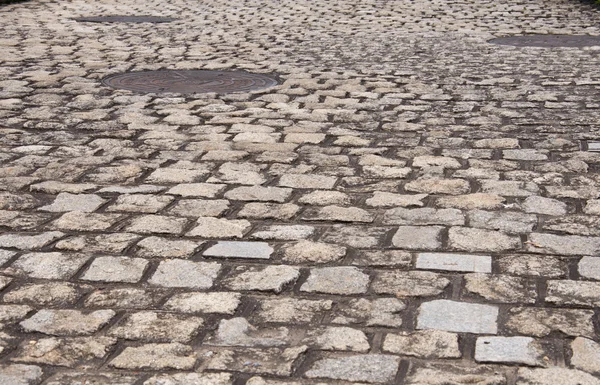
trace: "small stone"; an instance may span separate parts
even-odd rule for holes
[[[471,252],[491,252],[491,253],[517,249],[522,245],[519,236],[507,235],[498,231],[492,231],[462,227],[454,227],[449,230],[449,246],[453,249]],[[485,239],[485,243],[480,241]]]
[[[23,342],[19,354],[15,357],[11,359],[16,362],[22,362],[43,364],[59,366],[73,367],[84,364],[88,364],[93,360],[105,357],[118,340],[108,337],[89,337],[55,338],[53,337]]]
[[[383,223],[391,225],[438,225],[459,226],[465,224],[465,217],[460,210],[454,209],[441,209],[425,208],[415,209],[395,208],[385,212]]]
[[[274,226],[262,227],[251,234],[249,238],[264,240],[300,240],[308,238],[314,234],[315,230],[314,226],[294,225],[272,225]]]
[[[73,276],[85,263],[91,257],[80,254],[70,254],[55,252],[41,253],[33,253],[25,254],[20,257],[11,265],[11,269],[15,270],[16,272],[25,274],[30,277],[45,279],[67,279]]]
[[[311,269],[310,275],[305,283],[301,286],[300,290],[307,292],[314,292],[334,294],[343,294],[345,295],[366,293],[369,282],[369,276],[365,274],[355,267],[345,267],[338,267],[316,268]]]
[[[286,201],[292,193],[292,189],[288,188],[253,186],[248,187],[237,187],[224,194],[225,198],[233,200],[248,201],[254,201],[275,202],[282,203]]]
[[[578,337],[571,343],[571,347],[573,354],[571,359],[571,363],[574,367],[593,374],[600,374],[600,344],[590,339]]]
[[[284,253],[283,260],[288,262],[297,263],[326,263],[339,260],[346,255],[346,248],[342,246],[305,240],[283,249]]]
[[[497,334],[497,319],[499,310],[496,306],[468,303],[446,300],[436,300],[423,303],[420,307],[417,323],[417,329],[430,329],[479,334]]]
[[[534,233],[529,235],[529,242],[526,243],[528,251],[532,252],[565,255],[591,255],[593,256],[600,255],[600,237],[565,236],[550,234]]]
[[[118,214],[106,214],[88,213],[73,211],[64,214],[58,219],[53,222],[52,226],[62,230],[81,231],[101,231],[106,230],[118,221],[122,217]]]
[[[212,287],[214,279],[216,278],[221,268],[221,264],[202,262],[195,262],[183,260],[168,260],[160,263],[154,275],[150,278],[148,282],[153,285],[168,287],[181,287],[201,289],[208,289]]]
[[[375,191],[372,197],[367,199],[365,203],[369,206],[376,207],[398,206],[405,207],[421,207],[425,205],[422,200],[426,198],[429,194],[416,194],[412,195],[404,194],[399,194],[391,193],[387,192]]]
[[[250,325],[246,319],[241,317],[237,317],[227,320],[221,320],[219,324],[218,328],[213,337],[209,338],[205,343],[209,345],[222,346],[272,347],[288,345],[289,340],[289,329],[282,327],[276,329],[272,328],[267,328],[259,329]]]
[[[65,192],[61,192],[56,198],[52,204],[38,208],[39,210],[53,212],[67,212],[71,211],[88,212],[93,212],[106,202],[106,200],[94,194],[80,194],[76,195]]]
[[[389,229],[384,227],[379,227],[369,226],[365,227],[351,226],[347,225],[334,225],[322,236],[321,240],[328,243],[343,244],[355,248],[372,248],[382,242]]]
[[[349,351],[366,353],[371,348],[366,335],[362,331],[347,327],[326,327],[326,328],[309,331],[309,335],[304,339],[303,343],[307,345],[312,346],[320,350],[345,351]]]
[[[433,250],[441,248],[441,233],[444,228],[439,226],[400,226],[392,239],[392,244],[396,247],[403,249],[429,250]]]
[[[290,298],[266,298],[260,300],[259,308],[256,313],[256,317],[262,322],[285,323],[310,323],[318,317],[322,317],[324,313],[332,308],[333,303],[329,300],[309,300]]]
[[[457,334],[443,331],[433,330],[423,330],[425,331],[407,332],[403,332],[396,334],[387,334],[383,344],[383,351],[386,352],[428,359],[429,358],[460,358],[462,355],[459,348],[458,338]]]
[[[245,204],[238,214],[238,217],[243,218],[268,219],[285,220],[290,220],[297,214],[300,209],[297,205],[289,203],[285,204],[263,203],[254,202]]]
[[[380,298],[375,300],[359,299],[353,299],[345,303],[338,303],[334,312],[332,323],[337,324],[360,324],[364,323],[368,326],[399,327],[402,325],[402,318],[399,313],[407,308],[403,301],[393,298]]]
[[[162,312],[148,311],[142,311],[131,314],[128,314],[116,325],[109,330],[108,335],[114,337],[131,340],[142,340],[156,342],[169,341],[182,342],[188,342],[197,334],[197,330],[203,325],[203,318]]]
[[[575,305],[591,307],[600,307],[600,282],[561,280],[552,280],[547,282],[547,287],[546,302],[553,303],[560,305]]]
[[[490,301],[506,303],[527,303],[532,304],[536,302],[537,294],[535,282],[526,280],[525,278],[500,275],[494,275],[473,273],[464,275],[465,283],[465,288],[468,292],[477,294]]]
[[[137,347],[127,347],[115,358],[108,365],[118,369],[141,370],[163,370],[167,369],[186,370],[190,370],[194,367],[196,360],[196,354],[191,347],[177,343],[165,343],[161,344],[148,344]]]
[[[507,363],[516,364],[521,364],[533,366],[547,366],[542,357],[544,352],[540,345],[531,337],[520,337],[478,337],[476,342],[475,355],[475,360],[479,362]]]
[[[591,199],[587,201],[585,206],[583,210],[585,214],[594,215],[600,215],[600,199]]]
[[[121,195],[117,198],[116,202],[108,207],[106,211],[113,212],[128,212],[151,213],[156,213],[173,201],[173,197],[164,195],[158,196],[143,194],[128,194],[126,195]]]
[[[246,220],[231,220],[223,218],[202,217],[197,219],[197,226],[187,233],[187,236],[197,236],[205,238],[242,238],[246,232],[251,227],[251,223]]]
[[[274,348],[250,349],[252,348],[236,349],[211,349],[209,354],[204,355],[207,369],[212,370],[225,370],[246,373],[257,373],[288,377],[291,375],[293,366],[298,357],[308,349],[305,345],[286,349]]]
[[[372,286],[373,290],[379,294],[392,294],[398,297],[409,297],[432,296],[440,294],[450,284],[449,280],[433,272],[411,271],[382,271],[377,274]]]
[[[115,288],[113,289],[97,290],[90,295],[85,301],[85,307],[125,308],[127,309],[138,308],[147,308],[155,306],[164,296],[160,291],[128,288]]]
[[[470,191],[470,186],[468,182],[461,179],[420,179],[418,180],[412,181],[406,184],[405,188],[407,191],[430,194],[436,194],[459,195],[464,194]]]
[[[279,293],[283,290],[285,286],[293,283],[299,278],[300,274],[299,270],[293,267],[282,265],[271,265],[264,267],[237,267],[228,278],[223,281],[224,286],[232,290],[246,290],[269,291]]]
[[[214,198],[227,186],[224,184],[198,183],[186,183],[182,184],[179,184],[173,187],[165,193],[173,195],[178,195],[184,197],[195,197],[210,198]]]
[[[600,258],[596,257],[583,257],[580,261],[578,265],[578,271],[581,276],[587,278],[596,280],[600,280]]]
[[[536,184],[532,182],[510,181],[483,180],[481,183],[483,193],[494,194],[511,197],[526,197],[539,195],[539,188]]]
[[[310,370],[306,372],[305,376],[309,378],[325,378],[357,382],[360,381],[372,383],[380,383],[389,382],[393,380],[399,368],[400,358],[388,355],[382,355],[373,354],[369,355],[364,355],[335,358],[324,358],[314,363]]]
[[[115,282],[127,282],[134,283],[140,280],[148,264],[147,260],[140,258],[118,257],[97,257],[92,263],[86,272],[83,274],[82,279],[92,281]]]
[[[274,249],[266,243],[262,242],[245,242],[223,241],[216,244],[205,251],[204,256],[214,257],[233,258],[264,259],[269,259]]]
[[[567,214],[567,205],[560,201],[554,199],[546,198],[538,196],[530,196],[524,200],[522,206],[525,212],[539,214],[555,216],[561,216]]]
[[[15,365],[4,365],[0,366],[0,384],[7,385],[31,385],[39,383],[43,374],[42,368],[37,366],[29,365],[13,364]]]
[[[539,369],[523,368],[519,368],[517,375],[517,385],[554,385],[558,384],[565,385],[600,385],[600,379],[582,371],[564,368],[554,367],[550,368]]]
[[[145,258],[188,258],[192,256],[196,250],[202,243],[184,240],[174,240],[152,236],[144,239],[137,243],[138,248],[135,253],[137,256]]]
[[[93,184],[79,183],[66,183],[55,181],[45,181],[40,183],[34,184],[30,186],[30,191],[38,191],[43,192],[49,194],[58,194],[64,192],[75,194],[83,193],[97,188],[97,186]]]
[[[438,198],[436,202],[439,206],[466,210],[479,209],[483,209],[492,210],[501,208],[506,199],[496,194],[474,193],[475,194],[460,195],[456,196],[442,197]]]
[[[408,267],[412,265],[412,255],[408,252],[397,250],[378,250],[374,251],[362,251],[352,260],[352,265],[363,266],[375,266],[398,267]]]
[[[158,374],[150,378],[143,383],[143,385],[233,385],[231,374],[227,373],[176,373],[174,374]],[[111,382],[111,385],[122,385],[120,384],[115,384]]]
[[[64,236],[64,233],[57,231],[53,231],[51,232],[47,232],[36,235],[30,235],[8,234],[0,235],[0,247],[12,248],[16,248],[20,250],[28,250],[39,249]]]
[[[313,175],[297,174],[286,174],[281,177],[279,183],[280,186],[295,188],[300,189],[332,189],[335,185],[337,181],[336,177],[321,175],[311,174]]]
[[[327,206],[317,210],[316,212],[311,212],[307,215],[303,216],[305,220],[330,221],[355,222],[371,223],[374,219],[373,215],[367,211],[356,207]]]
[[[137,235],[128,233],[113,233],[111,234],[89,235],[69,237],[56,243],[55,248],[57,249],[73,251],[80,251],[84,250],[89,253],[91,252],[117,254],[120,254],[134,242],[141,237]]]
[[[146,178],[145,182],[150,183],[164,184],[181,183],[190,183],[195,182],[204,176],[206,176],[208,172],[204,170],[180,169],[168,167],[169,168],[164,168],[155,170],[151,175]]]
[[[0,265],[2,265],[9,261],[12,257],[16,255],[17,253],[13,251],[5,250],[0,249]]]
[[[51,377],[46,383],[46,385],[99,385],[103,384],[118,385],[134,385],[140,378],[136,376],[124,375],[121,373],[114,373],[96,372],[92,373],[86,372],[60,372]]]
[[[469,225],[472,227],[496,230],[503,232],[512,234],[517,233],[530,233],[535,225],[537,225],[537,216],[524,214],[519,212],[494,212],[479,210],[473,210],[468,213],[469,221]]]
[[[20,323],[21,327],[27,332],[38,332],[51,335],[62,336],[88,335],[97,331],[114,317],[116,313],[111,310],[100,310],[85,314],[77,310],[40,310],[28,319]]]
[[[529,307],[520,307],[509,310],[508,316],[505,325],[511,331],[520,334],[542,337],[546,336],[553,332],[558,331],[570,336],[582,336],[591,338],[595,338],[594,326],[592,320],[595,314],[590,310],[566,309],[538,308]]]
[[[487,273],[492,273],[492,261],[491,256],[474,255],[464,254],[430,253],[417,253],[416,269],[434,270],[457,271]]]
[[[417,366],[413,366],[405,382],[405,385],[503,385],[507,385],[507,380],[505,375],[495,367],[479,365],[475,366],[461,366],[453,364],[445,364],[428,363]]]
[[[530,255],[512,255],[510,256],[502,257],[498,259],[499,272],[505,274],[539,277],[554,278],[566,277],[569,271],[567,263],[562,261],[557,257]]]
[[[194,293],[181,293],[173,295],[165,304],[164,308],[168,310],[186,313],[203,313],[210,314],[214,313],[232,315],[241,303],[241,295],[237,293],[223,292],[218,292],[204,293],[196,292]]]
[[[144,234],[152,234],[156,233],[163,234],[172,234],[176,235],[181,234],[187,222],[187,220],[183,218],[179,218],[156,215],[146,215],[144,216],[134,218],[131,223],[126,229],[128,231]]]
[[[298,201],[300,203],[312,205],[326,206],[329,205],[346,205],[350,204],[350,199],[347,194],[341,192],[335,191],[324,191],[318,190],[306,194],[301,197]]]
[[[24,305],[0,305],[0,323],[3,325],[7,324],[11,324],[24,318],[27,314],[33,310],[31,307]]]
[[[24,285],[5,294],[3,298],[3,302],[14,303],[27,303],[42,306],[72,305],[82,297],[86,291],[91,289],[88,287],[83,287],[73,284],[65,282],[48,282],[50,283],[30,284]]]

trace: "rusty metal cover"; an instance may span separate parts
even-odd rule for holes
[[[177,20],[177,19],[167,17],[147,16],[100,16],[96,17],[83,17],[73,19],[79,22],[109,23],[165,23]]]
[[[528,35],[503,37],[490,40],[489,42],[498,45],[507,45],[521,47],[544,47],[548,48],[559,47],[573,47],[573,48],[589,46],[600,46],[600,36],[580,35]]]
[[[180,93],[184,94],[197,93],[217,93],[221,94],[237,92],[245,92],[263,89],[277,85],[279,80],[262,74],[256,74],[240,71],[182,70],[160,70],[156,71],[150,71],[132,72],[108,76],[101,80],[103,84],[114,88],[146,93]]]

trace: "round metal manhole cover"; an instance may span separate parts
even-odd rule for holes
[[[521,47],[544,47],[548,48],[561,47],[571,47],[573,48],[591,46],[600,46],[600,36],[580,35],[525,35],[521,36],[512,36],[493,39],[488,42],[499,45],[507,45]]]
[[[166,23],[177,20],[177,19],[167,17],[147,16],[100,16],[96,17],[84,17],[73,19],[79,22],[108,23]]]
[[[101,80],[103,84],[114,88],[146,93],[181,93],[185,94],[198,93],[217,93],[221,94],[237,92],[245,92],[265,89],[279,84],[277,79],[261,74],[256,74],[240,71],[182,70],[161,70],[157,71],[150,71],[132,72],[108,76]]]

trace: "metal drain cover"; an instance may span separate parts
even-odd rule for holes
[[[499,45],[507,45],[521,47],[544,47],[548,48],[559,47],[573,47],[600,46],[600,36],[580,35],[525,35],[521,36],[512,36],[493,39],[488,42]]]
[[[177,19],[167,17],[147,16],[100,16],[96,17],[84,17],[73,19],[79,22],[109,23],[165,23],[177,20]]]
[[[160,70],[158,71],[149,71],[133,72],[108,76],[101,80],[103,84],[114,88],[146,93],[181,93],[185,94],[196,93],[217,93],[222,94],[226,93],[254,91],[278,85],[277,79],[261,74],[256,74],[240,71],[181,70]]]

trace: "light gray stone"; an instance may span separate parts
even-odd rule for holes
[[[516,384],[519,385],[554,385],[558,384],[565,385],[600,385],[600,379],[582,371],[557,367],[551,368],[540,368],[536,369],[530,368],[521,368],[518,370]]]
[[[231,220],[224,218],[202,217],[197,219],[197,226],[187,233],[187,236],[196,236],[206,238],[242,238],[247,231],[251,226],[250,222],[246,220]]]
[[[446,287],[450,284],[450,281],[437,273],[421,271],[384,271],[378,272],[373,282],[372,287],[373,291],[378,294],[392,294],[398,297],[414,297],[433,296],[442,293]]]
[[[478,255],[462,254],[436,253],[417,253],[416,268],[420,269],[433,270],[460,271],[468,272],[491,273],[492,269],[492,261],[491,256]]]
[[[369,351],[370,347],[367,337],[362,331],[347,327],[327,327],[309,331],[309,333],[302,343],[316,348],[320,350],[345,351],[361,352],[365,353]]]
[[[571,349],[573,354],[571,359],[571,363],[574,367],[593,374],[600,374],[600,344],[588,338],[578,337],[571,344]]]
[[[164,308],[169,310],[186,313],[204,313],[233,314],[240,304],[241,300],[241,295],[237,293],[223,292],[213,292],[209,293],[194,292],[190,293],[181,293],[173,295],[165,304]]]
[[[398,225],[437,225],[460,226],[465,224],[465,217],[460,210],[454,209],[445,209],[423,208],[412,209],[398,208],[394,208],[385,212],[383,220],[383,224]]]
[[[300,274],[299,269],[290,266],[280,265],[272,265],[264,267],[238,267],[231,272],[230,276],[223,281],[224,286],[232,290],[246,290],[269,291],[277,293],[281,292],[285,286],[293,283],[299,278]]]
[[[495,367],[479,365],[475,366],[463,366],[452,364],[430,364],[414,366],[407,377],[405,383],[407,385],[507,385],[506,375]]]
[[[183,218],[179,218],[156,215],[144,215],[146,216],[137,217],[132,220],[130,225],[127,227],[127,231],[144,234],[181,234],[187,222],[187,220]]]
[[[281,176],[279,183],[280,186],[302,189],[332,189],[338,178],[330,176],[313,174],[312,175],[296,174],[285,174]]]
[[[180,184],[173,187],[165,193],[173,195],[178,195],[184,197],[195,197],[210,198],[214,198],[227,186],[224,184],[198,183],[183,183],[185,184]]]
[[[451,249],[473,252],[491,252],[491,253],[517,249],[521,247],[521,241],[518,236],[508,235],[498,231],[493,231],[462,227],[454,227],[449,230],[449,245]],[[485,242],[480,241],[485,239]]]
[[[367,199],[365,203],[369,206],[376,207],[400,206],[403,207],[421,207],[425,205],[422,200],[426,198],[429,194],[416,194],[412,195],[406,194],[398,194],[378,191],[374,191],[372,197]]]
[[[526,243],[527,251],[535,253],[542,253],[562,255],[577,255],[600,256],[600,237],[587,237],[572,235],[560,235],[536,233],[529,234],[529,242]]]
[[[41,367],[30,365],[12,364],[14,365],[4,365],[0,366],[0,385],[31,385],[36,384],[42,379],[43,372]]]
[[[22,273],[30,277],[45,279],[66,279],[72,277],[83,265],[90,257],[82,254],[71,254],[56,252],[50,252],[46,253],[41,252],[37,253],[31,253],[25,254],[18,258],[10,267],[18,273]]]
[[[263,227],[253,232],[249,238],[263,240],[300,240],[305,239],[311,236],[315,233],[315,229],[313,226],[297,225],[272,225],[274,226]]]
[[[392,381],[397,373],[399,366],[400,358],[388,355],[381,355],[374,354],[335,358],[325,358],[315,362],[311,368],[306,372],[305,376],[309,378],[324,378],[357,382],[359,381],[371,383],[382,383]]]
[[[156,271],[148,282],[153,285],[168,287],[182,287],[200,289],[209,289],[213,284],[214,279],[216,278],[222,266],[216,263],[196,262],[181,260],[169,260],[160,263]]]
[[[225,193],[225,198],[233,200],[248,201],[255,201],[274,202],[283,203],[291,196],[292,188],[265,187],[259,186],[251,186],[249,187],[237,187]]]
[[[167,369],[186,370],[191,370],[196,362],[197,355],[191,347],[178,343],[165,343],[163,344],[148,344],[137,347],[126,347],[117,357],[110,361],[109,366],[119,369],[140,370],[146,369],[151,370],[163,370]]]
[[[364,273],[356,267],[328,267],[324,268],[315,268],[311,269],[310,275],[305,283],[301,286],[300,290],[306,292],[313,292],[335,294],[344,294],[344,295],[365,293],[367,289],[370,280],[368,275]]]
[[[468,212],[469,224],[472,227],[496,230],[510,234],[519,233],[529,233],[537,223],[537,217],[534,215],[530,215],[518,212],[506,212],[475,210],[473,210]]]
[[[441,233],[444,228],[439,226],[400,226],[393,237],[392,242],[394,246],[402,249],[419,250],[435,250],[441,248]]]
[[[567,214],[567,205],[563,202],[554,199],[537,196],[530,196],[524,200],[521,206],[525,212],[539,214],[555,216],[561,216]]]
[[[272,328],[260,328],[253,327],[245,318],[239,317],[220,321],[218,328],[212,337],[206,340],[206,344],[218,346],[235,346],[258,347],[271,347],[284,346],[289,343],[289,331],[286,327]]]
[[[458,335],[454,333],[436,330],[424,330],[413,332],[403,332],[396,334],[387,334],[382,347],[383,351],[391,353],[416,357],[421,358],[460,358],[462,355],[459,348]]]
[[[419,314],[417,320],[417,329],[430,329],[480,334],[496,334],[498,329],[497,321],[499,310],[496,306],[460,302],[448,300],[436,300],[424,303],[420,307]]]
[[[140,258],[118,257],[97,257],[92,263],[86,272],[83,274],[82,279],[92,281],[115,282],[129,282],[131,283],[138,282],[141,278],[148,264],[147,260]]]
[[[38,332],[51,335],[62,336],[88,335],[97,331],[114,317],[116,313],[112,310],[100,310],[86,313],[76,310],[55,310],[43,309],[34,314],[32,317],[20,323],[21,327],[27,332]]]
[[[138,248],[135,252],[136,256],[147,258],[154,258],[158,257],[167,258],[189,258],[202,243],[203,242],[196,242],[185,240],[174,240],[152,236],[144,239],[137,243]]]
[[[65,192],[61,192],[56,198],[53,203],[39,208],[39,210],[53,212],[66,212],[70,211],[93,212],[108,200],[103,199],[97,195],[93,194],[72,194]]]
[[[175,373],[173,374],[159,374],[155,375],[144,382],[143,385],[233,385],[232,375],[228,373]],[[121,385],[119,384],[115,384],[111,383],[111,385]]]
[[[583,257],[580,261],[578,265],[578,271],[581,276],[587,278],[596,280],[600,280],[600,257]]]
[[[266,243],[262,242],[245,242],[223,241],[212,246],[204,252],[204,256],[230,258],[238,258],[261,259],[269,259],[274,249]]]
[[[22,234],[8,234],[0,235],[0,247],[12,248],[16,248],[20,250],[29,250],[38,249],[43,247],[58,239],[62,238],[65,234],[58,231],[52,231],[50,232],[41,233],[37,235]]]
[[[183,343],[188,342],[196,335],[198,330],[204,323],[203,319],[198,317],[163,312],[149,311],[142,311],[128,314],[106,333],[110,336],[130,340],[140,340],[156,342],[179,342]]]
[[[544,352],[540,345],[533,338],[516,336],[517,337],[478,337],[476,342],[475,353],[475,360],[479,362],[522,364],[533,366],[546,366],[546,362],[543,359]]]

